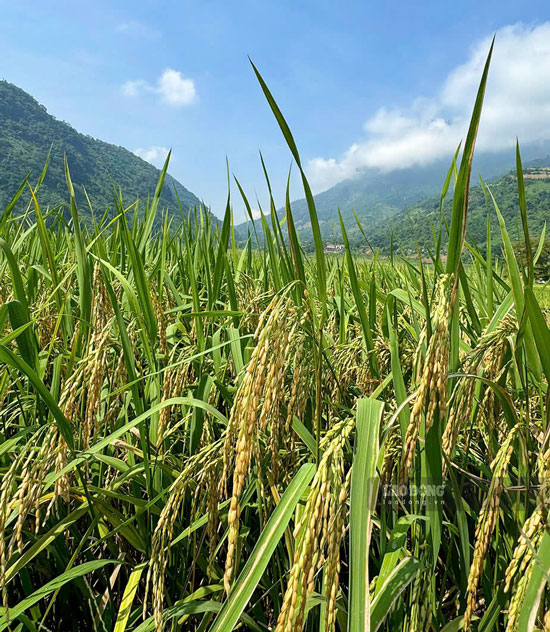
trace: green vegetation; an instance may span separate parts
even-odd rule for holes
[[[487,187],[491,191],[507,224],[512,239],[518,240],[522,234],[521,220],[517,215],[518,202],[517,181],[513,172],[492,183],[486,185],[485,193],[481,184],[471,187],[468,214],[468,238],[484,251],[486,247],[487,229],[487,215],[489,214],[493,236],[493,244],[502,245],[497,216],[487,198]],[[416,252],[417,244],[425,250],[433,248],[433,230],[439,230],[441,223],[440,196],[432,196],[394,215],[386,225],[376,224],[369,233],[369,242],[387,252],[392,231],[396,245],[407,252]],[[533,234],[540,235],[550,215],[550,174],[543,179],[525,178],[525,186],[529,227]],[[442,208],[448,222],[451,212],[451,202],[447,201]],[[447,245],[447,235],[444,228],[442,234],[442,245]],[[532,174],[533,170],[528,169],[526,175]]]
[[[265,249],[236,248],[229,204],[221,228],[206,213],[155,233],[161,189],[130,226],[120,200],[115,200],[115,218],[91,225],[81,223],[67,170],[71,224],[54,221],[46,226],[38,192],[22,216],[7,208],[0,216],[0,578],[3,604],[0,630],[112,630],[285,631],[532,631],[547,628],[550,617],[550,533],[548,523],[550,334],[547,310],[540,305],[547,289],[534,284],[538,250],[531,248],[523,179],[516,180],[518,218],[526,246],[524,263],[519,262],[504,220],[490,196],[491,213],[496,215],[505,258],[464,239],[471,163],[488,70],[487,62],[454,185],[445,262],[436,240],[432,266],[395,256],[386,260],[353,257],[343,218],[340,222],[346,257],[325,257],[315,202],[302,172],[314,240],[314,257],[304,253],[289,204],[284,224],[264,222]],[[260,84],[299,168],[300,156],[281,112],[259,74]]]
[[[375,198],[364,210],[365,196],[356,197],[353,207],[348,205],[342,214],[352,248],[356,253],[379,249],[382,254],[389,254],[393,242],[394,251],[410,255],[417,253],[418,247],[425,256],[434,248],[434,230],[438,238],[441,228],[441,247],[446,250],[447,232],[441,219],[441,194],[426,196],[419,194],[419,189],[412,190],[402,181],[393,192],[387,193],[383,200]],[[487,225],[487,215],[489,214],[493,235],[493,245],[502,246],[496,213],[488,205],[482,184],[471,187],[469,203],[468,237],[483,253],[486,247]],[[533,234],[540,235],[550,214],[550,174],[545,171],[538,178],[526,177],[525,184],[529,225]],[[517,213],[518,203],[517,184],[514,171],[506,175],[490,183],[484,183],[492,192],[507,223],[511,237],[517,240],[523,232]],[[336,227],[334,209],[339,207],[339,201],[347,195],[341,191],[345,187],[354,187],[353,183],[344,182],[316,198],[322,198],[324,206],[328,198],[331,202],[332,215],[327,211],[325,215],[326,219],[320,221],[324,242],[342,243],[340,227]],[[313,249],[311,230],[306,220],[302,218],[296,224],[306,251]],[[244,224],[236,228],[240,245],[245,244],[249,230]],[[442,207],[446,222],[450,220],[452,201],[447,199]],[[406,199],[412,200],[402,208],[397,201],[391,202],[393,198]],[[536,167],[528,167],[525,175],[536,175]],[[539,162],[550,165],[550,157]],[[303,211],[301,201],[296,205]],[[442,184],[444,177],[438,179]]]
[[[338,216],[340,211],[347,230],[350,243],[355,253],[377,248],[386,255],[390,252],[392,240],[396,252],[416,253],[418,245],[425,252],[434,245],[432,228],[437,229],[441,223],[440,210],[441,190],[450,166],[447,162],[440,161],[429,166],[398,169],[386,173],[371,169],[338,184],[326,191],[314,196],[322,238],[325,243],[342,244],[342,239]],[[518,201],[514,173],[515,159],[512,151],[485,154],[473,161],[469,216],[469,237],[483,249],[485,244],[487,207],[484,194],[477,178],[481,173],[492,190],[513,235],[519,236],[516,213]],[[550,147],[546,142],[527,145],[526,171],[531,177],[525,180],[530,227],[539,235],[550,210],[550,155],[534,158],[549,151]],[[302,199],[292,203],[296,227],[305,250],[314,251],[308,207],[306,200]],[[238,244],[244,245],[249,234],[254,230],[245,223],[235,227]],[[491,218],[496,244],[501,243],[496,216],[493,212]],[[450,219],[451,204],[449,200],[444,206],[445,219]],[[256,228],[261,242],[262,228],[261,221],[256,221]],[[442,246],[446,247],[447,232],[442,232]],[[280,218],[284,217],[284,208],[277,211]]]
[[[48,169],[40,189],[41,205],[54,207],[62,203],[65,207],[65,217],[71,217],[66,202],[66,188],[64,166],[64,155],[69,163],[82,219],[88,221],[91,215],[88,198],[96,216],[113,206],[113,182],[122,193],[124,201],[131,203],[139,198],[143,207],[148,197],[153,195],[160,174],[159,170],[127,150],[78,133],[69,124],[57,120],[47,113],[46,109],[21,89],[5,81],[0,81],[0,195],[0,208],[5,207],[25,177],[30,173],[30,182],[35,186],[50,155]],[[180,217],[180,204],[184,212],[200,205],[199,199],[168,174],[159,204],[174,216]],[[25,193],[22,199],[26,201],[31,198]]]
[[[537,243],[532,238],[530,251],[535,251],[539,250],[537,258],[534,267],[534,272],[536,281],[543,283],[550,281],[550,240],[547,236],[540,244],[540,238]],[[514,249],[520,265],[524,266],[528,265],[528,254],[525,241],[520,241],[513,244]],[[544,225],[543,230],[544,233]]]

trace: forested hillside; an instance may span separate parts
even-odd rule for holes
[[[54,118],[31,96],[16,86],[5,81],[0,81],[0,206],[6,206],[26,176],[30,173],[30,183],[35,184],[41,174],[50,151],[50,158],[47,173],[41,187],[40,198],[42,204],[53,206],[64,203],[68,200],[63,158],[66,154],[82,217],[90,216],[89,206],[84,193],[84,188],[96,214],[101,215],[108,207],[112,206],[114,181],[121,191],[125,202],[129,205],[138,198],[144,203],[154,191],[161,171],[128,150],[81,134],[68,124]],[[171,176],[167,176],[159,205],[180,217],[178,198],[184,211],[200,204],[199,199]]]
[[[501,240],[497,217],[489,192],[491,192],[507,224],[508,230],[512,239],[518,239],[522,234],[519,216],[517,211],[519,203],[517,181],[514,171],[493,183],[487,185],[487,199],[481,185],[472,186],[469,203],[467,236],[469,240],[475,242],[484,252],[487,238],[487,212],[491,218],[492,238],[494,244],[500,244]],[[435,195],[423,199],[418,203],[394,215],[390,221],[377,223],[369,228],[367,236],[372,245],[384,251],[389,251],[392,232],[395,245],[407,252],[416,252],[417,244],[422,250],[433,246],[433,226],[438,233],[440,225],[440,196]],[[550,217],[550,170],[532,168],[525,168],[525,184],[528,222],[532,235],[540,235],[544,225]],[[452,208],[452,198],[450,194],[442,206],[445,217],[449,222]],[[447,235],[443,229],[441,242],[446,245]],[[540,164],[548,164],[542,158]],[[355,234],[358,244],[361,238]]]

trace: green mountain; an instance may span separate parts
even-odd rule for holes
[[[41,186],[39,199],[42,205],[55,206],[66,203],[68,198],[64,167],[64,156],[66,154],[81,216],[86,217],[90,213],[84,190],[87,194],[95,214],[101,216],[105,210],[113,205],[112,183],[119,187],[126,203],[130,204],[139,198],[144,203],[154,192],[161,171],[128,150],[79,133],[67,123],[58,120],[51,115],[31,96],[16,86],[5,81],[0,82],[0,209],[7,204],[30,171],[30,184],[35,184],[43,169],[51,148],[50,161],[46,176]],[[180,216],[176,192],[184,211],[201,204],[198,198],[172,177],[167,175],[158,207]]]
[[[448,166],[437,165],[429,168],[423,167],[398,170],[386,173],[375,170],[364,171],[359,177],[346,180],[315,196],[315,203],[323,239],[327,241],[341,241],[341,236],[338,215],[338,209],[342,214],[344,222],[352,236],[357,227],[354,215],[354,211],[363,223],[369,225],[374,222],[386,221],[399,210],[440,189]],[[291,204],[295,224],[305,248],[312,247],[312,239],[308,209],[306,199],[298,199]],[[250,227],[246,222],[236,227],[236,235],[241,241],[246,239]],[[261,233],[261,223],[259,219],[256,223],[256,227]],[[281,218],[284,214],[284,208],[277,212]]]
[[[373,247],[388,252],[392,232],[396,244],[407,253],[416,252],[417,245],[424,250],[432,248],[434,243],[432,225],[438,230],[441,225],[440,214],[440,195],[426,197],[415,204],[394,214],[387,223],[378,222],[368,230],[367,236]],[[533,237],[539,237],[544,226],[550,218],[550,156],[527,163],[524,167],[524,179],[526,194],[527,214],[530,231]],[[492,201],[486,202],[484,191],[480,185],[470,187],[467,228],[468,241],[475,242],[483,251],[486,245],[487,227],[487,207],[491,223],[492,242],[496,245],[501,243],[500,230]],[[511,171],[488,185],[503,216],[512,240],[520,239],[523,234],[519,212],[519,203],[517,181],[515,171]],[[443,210],[446,220],[450,220],[452,205],[452,194],[444,202]],[[442,234],[443,247],[446,242],[445,230]]]
[[[416,239],[422,237],[422,243],[431,238],[429,219],[435,218],[428,213],[439,209],[440,194],[450,165],[450,160],[441,160],[426,166],[413,167],[384,172],[374,169],[366,170],[353,179],[346,180],[315,196],[315,200],[322,237],[325,242],[342,243],[337,210],[341,212],[351,243],[356,247],[364,245],[365,241],[355,219],[356,214],[371,244],[384,249],[389,248],[392,228],[407,247],[415,247]],[[475,158],[472,171],[474,180],[480,173],[485,181],[493,182],[511,170],[515,164],[515,149],[505,151],[480,153]],[[293,216],[303,244],[306,249],[312,249],[312,237],[308,209],[304,198],[291,203]],[[523,164],[533,166],[550,164],[550,158],[539,158],[550,153],[550,142],[542,141],[522,147]],[[252,227],[244,223],[236,228],[237,237],[242,244]],[[285,214],[282,208],[278,213],[281,218]],[[261,225],[257,221],[256,227],[261,233]],[[480,237],[478,229],[473,227],[474,233]]]

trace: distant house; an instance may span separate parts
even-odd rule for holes
[[[549,180],[550,178],[550,167],[531,167],[529,168],[523,168],[523,175],[524,179]],[[516,180],[516,174],[512,172],[511,177]]]
[[[328,243],[325,245],[324,252],[327,253],[336,253],[343,252],[344,250],[344,245],[342,244],[336,244]]]
[[[524,175],[523,173],[525,179],[550,179],[550,168],[541,167],[532,168],[524,169]]]

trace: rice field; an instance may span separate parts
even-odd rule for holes
[[[499,222],[505,250],[483,253],[464,239],[470,169],[488,69],[487,62],[460,161],[452,163],[442,196],[453,196],[452,224],[437,228],[449,237],[446,260],[436,230],[431,265],[394,256],[389,259],[324,256],[313,198],[291,132],[261,76],[257,77],[302,175],[316,247],[314,257],[302,252],[288,202],[282,223],[272,211],[263,221],[264,246],[256,249],[253,229],[247,247],[238,251],[233,238],[230,200],[221,228],[199,209],[180,224],[163,217],[158,202],[165,169],[154,197],[144,210],[115,196],[115,217],[82,225],[67,167],[71,220],[66,223],[61,210],[40,208],[40,186],[23,185],[0,217],[0,577],[2,596],[0,630],[200,631],[299,631],[550,630],[550,536],[548,521],[550,335],[547,289],[535,286],[533,268],[539,251],[529,250],[527,266],[519,266],[503,220]],[[519,215],[531,245],[522,177],[518,177]],[[488,186],[489,213],[500,214]],[[16,215],[12,209],[28,197],[26,211]]]

